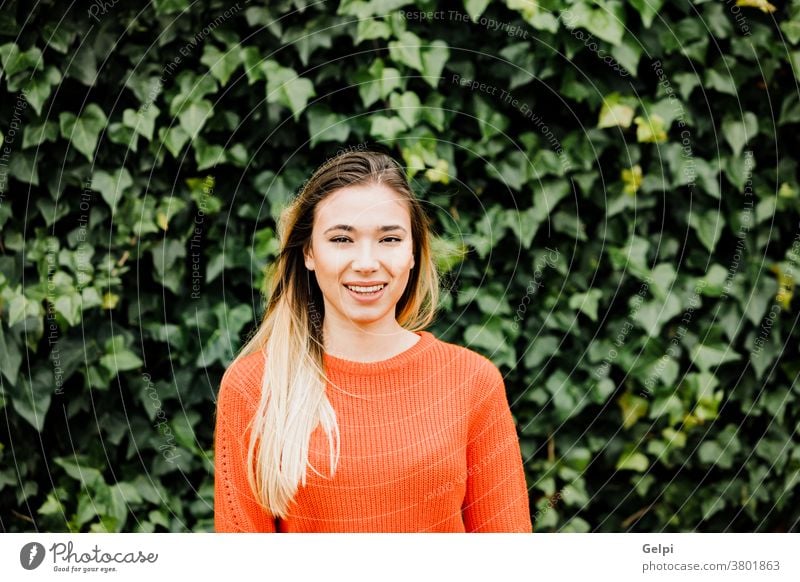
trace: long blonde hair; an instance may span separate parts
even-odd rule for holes
[[[304,264],[304,254],[310,247],[315,207],[334,191],[347,186],[383,183],[406,200],[409,212],[415,268],[410,271],[407,286],[396,307],[396,319],[401,326],[410,331],[425,329],[433,320],[439,299],[439,276],[431,247],[431,223],[421,203],[415,196],[400,165],[389,155],[375,151],[349,151],[336,156],[320,166],[303,186],[299,194],[281,214],[277,225],[280,248],[276,261],[267,267],[265,283],[266,310],[259,326],[231,364],[250,354],[260,351],[266,353],[260,400],[253,418],[247,458],[247,479],[256,501],[275,517],[284,518],[301,482],[305,486],[307,467],[320,474],[308,461],[311,436],[318,424],[322,426],[329,440],[331,477],[335,471],[340,452],[339,429],[335,412],[326,394],[327,375],[324,371],[322,325],[324,305],[321,289]]]

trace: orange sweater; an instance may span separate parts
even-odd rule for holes
[[[265,357],[261,352],[248,355],[224,373],[218,397],[215,437],[215,531],[226,532],[532,532],[528,493],[518,440],[501,373],[489,359],[469,349],[441,341],[425,330],[415,345],[390,359],[368,363],[354,362],[324,354],[324,364],[332,382],[325,387],[339,423],[341,453],[334,477],[330,478],[328,439],[319,425],[312,434],[309,459],[321,476],[308,468],[306,485],[299,487],[286,519],[275,519],[257,503],[248,486],[245,472],[250,420],[258,402]]]

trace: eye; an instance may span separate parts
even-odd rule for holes
[[[401,239],[397,237],[387,237],[381,242],[401,242],[402,239]]]
[[[349,240],[347,237],[339,236],[331,239],[330,240],[335,243],[345,242],[349,242]]]

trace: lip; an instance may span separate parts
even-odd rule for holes
[[[344,285],[357,286],[367,286],[365,287],[383,284],[384,285],[389,284],[385,281],[381,281],[373,280],[375,281],[357,282],[347,282],[343,283]]]
[[[381,299],[387,288],[388,284],[381,282],[373,283],[371,285],[384,284],[384,287],[378,292],[373,295],[366,296],[353,291],[347,288],[346,285],[355,285],[355,283],[349,283],[343,286],[350,296],[358,302],[367,304],[376,302]],[[363,284],[357,284],[360,286],[370,286]]]

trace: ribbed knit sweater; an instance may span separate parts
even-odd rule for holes
[[[326,385],[326,393],[336,413],[340,434],[340,459],[334,475],[330,477],[329,442],[321,425],[312,434],[308,459],[321,476],[309,468],[305,487],[300,484],[286,518],[276,520],[256,502],[246,479],[246,456],[250,435],[249,424],[259,400],[265,356],[261,351],[247,356],[224,372],[218,397],[215,436],[215,531],[227,532],[532,532],[528,493],[517,434],[500,371],[489,359],[467,348],[444,342],[423,330],[416,344],[389,359],[368,363],[346,360],[324,353],[324,366],[331,380]]]

